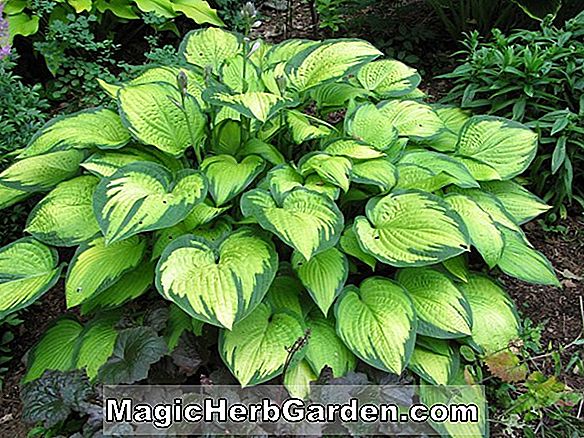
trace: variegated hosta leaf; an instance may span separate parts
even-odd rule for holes
[[[411,298],[418,317],[418,334],[439,338],[457,338],[471,335],[472,316],[469,304],[462,293],[447,276],[437,271],[426,268],[411,268],[398,271],[397,280],[408,292]]]
[[[72,149],[63,151],[52,152],[47,154],[30,157],[16,162],[0,173],[0,184],[9,188],[29,192],[47,191],[55,186],[60,182],[74,176],[78,173],[80,164],[83,160],[85,156],[84,152]]]
[[[327,82],[344,76],[356,68],[382,55],[380,51],[366,41],[353,39],[323,41],[299,53],[289,60],[286,66],[286,72],[292,88],[297,91],[304,91]]]
[[[16,241],[0,249],[0,321],[8,315],[31,304],[51,288],[59,279],[61,268],[58,267],[58,257],[57,252],[32,238],[28,237]]]
[[[101,315],[88,323],[80,335],[80,338],[74,352],[74,358],[73,368],[80,369],[85,369],[88,377],[92,380],[97,376],[99,368],[105,363],[112,354],[118,336],[118,332],[115,327],[121,317],[121,312],[112,311]]]
[[[354,229],[362,248],[384,263],[398,267],[421,266],[433,264],[447,259],[469,250],[469,238],[467,230],[459,216],[441,199],[431,194],[415,191],[398,191],[382,197],[373,198],[367,203],[366,210],[367,218],[360,216],[355,219]]]
[[[183,99],[179,90],[174,86],[161,82],[124,86],[118,93],[119,106],[124,122],[134,137],[144,144],[154,146],[166,153],[179,157],[189,146],[198,147],[204,141],[206,120],[195,98],[187,94]],[[179,102],[183,106],[183,110],[178,107]]]
[[[156,82],[164,82],[176,87],[179,73],[184,73],[187,79],[186,89],[189,94],[196,98],[199,103],[202,103],[201,95],[206,86],[203,74],[190,68],[184,67],[164,66],[162,67],[155,67],[144,70],[135,78],[126,83],[121,85],[107,84],[102,81],[100,85],[105,88],[112,98],[117,98],[117,92],[125,85],[135,85]]]
[[[209,184],[209,192],[214,201],[217,206],[221,206],[236,196],[249,186],[256,177],[262,172],[265,167],[265,163],[263,159],[255,155],[248,156],[239,162],[233,157],[229,155],[218,155],[206,158],[201,165],[201,169],[206,176]]]
[[[470,274],[467,258],[464,254],[449,259],[442,262],[442,264],[447,271],[457,279],[461,281],[466,283]]]
[[[348,276],[348,262],[344,254],[334,247],[317,254],[308,261],[298,252],[294,252],[292,256],[292,264],[299,278],[302,282],[321,311],[326,316],[330,307],[344,286]]]
[[[373,159],[385,156],[384,153],[363,142],[351,139],[340,139],[328,144],[324,151],[326,153],[333,156],[342,156],[355,159]]]
[[[494,169],[498,177],[489,179],[510,179],[526,170],[537,152],[537,134],[522,124],[506,119],[490,116],[474,116],[468,120],[462,129],[456,149],[456,154],[489,166]],[[476,179],[484,180],[485,178],[470,169]]]
[[[168,299],[173,301],[193,317],[212,324],[231,329],[236,322],[246,317],[262,300],[275,276],[278,263],[278,257],[273,244],[257,236],[257,232],[243,227],[219,242],[211,242],[193,235],[187,235],[177,239],[166,248],[157,266],[156,283],[159,292]]]
[[[323,153],[314,153],[316,154],[307,155],[303,157],[300,163],[300,173],[304,176],[314,172],[327,182],[341,188],[346,192],[349,188],[352,165],[351,161],[345,157],[333,156]]]
[[[404,289],[393,281],[380,277],[370,277],[362,282],[359,288],[352,286],[347,287],[335,305],[335,312],[337,333],[352,352],[367,363],[377,368],[400,375],[409,360],[415,343],[417,323],[414,309],[411,300]]]
[[[110,309],[119,307],[127,302],[135,299],[147,292],[154,283],[154,271],[155,263],[143,261],[138,267],[122,275],[121,278],[108,288],[94,297],[83,302],[81,306],[81,314],[86,314],[94,312],[96,310]]]
[[[274,165],[283,165],[286,161],[284,157],[276,147],[257,138],[251,138],[238,152],[238,157],[246,157],[250,155],[256,155],[273,164]]]
[[[266,180],[267,186],[264,188],[269,189],[276,202],[280,203],[285,195],[297,187],[304,187],[309,190],[324,194],[332,200],[338,199],[340,189],[325,181],[319,176],[315,174],[308,175],[305,180],[292,166],[285,164],[271,169],[267,176]]]
[[[309,306],[303,306],[304,292],[303,286],[297,278],[292,276],[281,273],[278,274],[272,283],[264,301],[271,305],[273,309],[278,310],[284,309],[296,313],[297,315],[304,316],[304,308]]]
[[[190,232],[195,236],[203,238],[209,241],[216,242],[223,240],[226,237],[233,231],[233,226],[230,218],[222,217],[217,220],[195,228]]]
[[[8,187],[0,184],[0,210],[11,206],[25,199],[32,194],[28,192]]]
[[[548,211],[551,207],[538,197],[527,190],[520,185],[512,181],[492,181],[481,183],[481,188],[497,197],[507,211],[518,224],[523,224]]]
[[[345,346],[343,342],[336,334],[334,320],[328,319],[318,313],[312,312],[308,318],[307,325],[310,331],[310,336],[306,352],[305,360],[309,363],[316,375],[320,373],[325,366],[331,367],[334,377],[341,377],[349,372],[354,370],[357,364],[357,360],[354,354]]]
[[[387,119],[381,111],[373,103],[364,103],[348,114],[345,120],[345,129],[349,135],[358,140],[372,145],[378,149],[384,151],[392,158],[397,158],[401,152],[401,147],[396,141],[398,137],[398,131]]]
[[[421,384],[419,388],[420,397],[420,401],[427,406],[436,406],[440,405],[451,406],[468,406],[470,403],[478,407],[478,421],[451,421],[448,419],[442,422],[429,422],[440,436],[457,438],[462,437],[485,437],[489,436],[489,432],[487,402],[484,392],[484,387],[480,385],[468,385],[465,378],[465,374],[461,368],[456,376],[451,379],[450,385],[456,385],[456,389],[446,390],[444,387],[431,384]]]
[[[206,200],[196,205],[185,219],[183,223],[187,230],[191,230],[201,225],[208,223],[226,211],[231,207],[230,205],[223,207],[214,207],[211,203],[211,201]]]
[[[360,69],[357,75],[357,79],[364,88],[375,93],[382,98],[389,98],[402,96],[411,92],[420,84],[421,78],[417,71],[399,61],[390,59],[372,62],[365,65]]]
[[[419,337],[409,362],[408,367],[426,381],[436,385],[447,385],[453,380],[457,373],[459,368],[459,358],[447,342],[439,339],[425,338]]]
[[[351,178],[351,180],[358,183],[377,186],[380,190],[382,194],[390,191],[396,184],[398,180],[398,171],[388,158],[379,158],[377,159],[369,160],[353,164]]]
[[[403,190],[408,189],[412,189],[421,190],[427,192],[434,192],[444,187],[452,184],[454,178],[444,173],[436,173],[431,170],[421,166],[413,164],[409,164],[398,162],[397,165],[398,179],[395,188]]]
[[[440,132],[429,140],[427,144],[434,149],[443,152],[454,152],[458,141],[459,134],[467,120],[470,118],[469,112],[454,106],[448,106],[439,105],[434,106],[434,110],[438,116],[444,123],[445,129]]]
[[[116,149],[122,147],[130,141],[130,134],[123,126],[118,114],[108,109],[100,108],[95,108],[56,118],[44,125],[31,140],[29,144],[20,154],[18,158],[24,158],[64,149],[88,149],[96,147],[107,149]]]
[[[341,237],[339,242],[339,246],[343,252],[361,261],[367,265],[373,270],[375,270],[376,263],[376,259],[370,254],[363,251],[355,234],[353,227],[349,226],[350,227],[346,228]]]
[[[145,149],[127,147],[120,151],[101,151],[92,155],[83,162],[81,166],[93,174],[100,177],[109,177],[114,174],[117,170],[126,165],[139,161],[153,162],[163,165],[172,171],[177,172],[184,168],[181,162],[175,158],[158,150],[153,148]]]
[[[90,242],[82,244],[77,250],[68,268],[65,289],[67,304],[68,308],[76,306],[104,291],[118,281],[124,274],[138,266],[142,260],[145,253],[147,244],[145,240],[137,236],[122,241],[106,245],[104,238],[98,238]]]
[[[93,196],[98,183],[99,179],[93,176],[86,175],[61,183],[34,207],[27,220],[26,231],[39,240],[47,244],[57,246],[74,246],[90,239],[99,233],[100,229],[93,211]]]
[[[165,248],[173,241],[182,236],[190,233],[191,229],[186,226],[183,221],[176,225],[158,230],[153,233],[153,244],[152,249],[151,260],[155,260],[159,258],[162,254]]]
[[[443,173],[451,177],[452,183],[463,188],[468,188],[479,187],[478,183],[473,177],[465,165],[456,159],[444,154],[425,150],[413,150],[405,153],[400,159],[399,164],[410,164],[419,166],[429,170],[437,175]]]
[[[266,54],[268,66],[286,62],[298,54],[311,47],[317,46],[320,42],[306,39],[288,39],[272,47]]]
[[[311,390],[310,383],[318,379],[318,375],[313,371],[311,367],[305,359],[303,359],[294,366],[288,369],[284,377],[284,386],[292,397],[303,399],[307,398],[309,395]]]
[[[237,156],[243,142],[243,127],[240,121],[232,120],[228,119],[216,124],[213,129],[213,133],[211,147],[211,151],[217,154],[226,154],[234,156]],[[224,107],[222,111],[229,108]]]
[[[255,92],[259,91],[263,91],[264,88],[259,77],[258,71],[255,65],[246,58],[244,58],[243,54],[226,60],[221,69],[221,77],[222,83],[228,86],[232,91],[240,93],[247,91]],[[245,81],[244,78],[244,72],[245,74]]]
[[[395,127],[398,131],[400,136],[412,137],[419,139],[426,139],[434,136],[444,129],[444,124],[442,121],[429,105],[415,101],[401,100],[390,100],[379,105],[379,110],[385,119],[386,123]]]
[[[96,190],[94,200],[94,210],[101,229],[108,243],[122,240],[136,234],[172,226],[185,219],[195,206],[203,200],[207,192],[207,185],[204,177],[199,171],[187,170],[180,171],[175,178],[169,170],[155,163],[137,162],[125,166],[108,178],[103,178]]]
[[[516,224],[514,220],[497,197],[487,192],[480,189],[464,189],[453,186],[447,188],[447,193],[459,193],[465,195],[474,201],[485,211],[489,214],[494,222],[514,231],[521,232],[520,227]]]
[[[284,108],[291,105],[292,101],[286,99],[274,94],[263,92],[249,92],[237,94],[231,94],[217,90],[209,89],[203,95],[204,99],[211,104],[221,106],[225,106],[249,118],[255,119],[263,123],[267,121]]]
[[[530,283],[550,285],[561,287],[553,268],[551,264],[544,254],[534,249],[522,233],[504,228],[501,228],[505,242],[502,254],[498,264],[499,268],[508,275]]]
[[[70,317],[65,317],[60,319],[45,332],[40,340],[31,350],[27,358],[27,371],[23,378],[22,383],[26,383],[39,378],[43,375],[46,370],[57,370],[66,371],[72,369],[74,357],[74,352],[78,343],[84,327],[76,320]]]
[[[242,47],[240,39],[237,35],[218,28],[208,27],[210,28],[199,29],[188,33],[181,44],[180,48],[180,52],[189,63],[202,68],[211,67],[214,74],[219,74],[221,67],[226,60],[234,57],[242,52]]]
[[[241,199],[241,209],[245,217],[253,217],[257,220],[261,227],[275,234],[284,242],[298,251],[306,260],[310,260],[315,254],[335,246],[343,229],[344,220],[342,214],[334,202],[327,197],[318,193],[301,188],[296,188],[283,197],[281,206],[277,204],[267,191],[256,189],[245,193]]]
[[[514,304],[502,288],[486,276],[478,274],[471,274],[467,283],[461,283],[460,286],[471,307],[473,317],[472,340],[488,354],[500,351],[508,347],[509,342],[519,337],[519,321]]]
[[[346,82],[334,82],[332,83],[326,83],[315,87],[310,90],[310,96],[315,100],[317,107],[324,110],[337,109],[343,108],[349,101],[369,96],[369,91]]]
[[[464,195],[455,193],[450,193],[444,199],[460,216],[464,222],[469,232],[471,242],[481,254],[490,268],[493,268],[499,261],[503,251],[504,243],[503,236],[497,225],[486,211],[481,208],[479,204],[470,198]]]
[[[243,387],[257,385],[273,378],[282,373],[288,354],[288,349],[292,347],[298,339],[304,336],[304,324],[300,317],[294,313],[281,310],[273,311],[269,305],[262,303],[246,318],[235,325],[231,331],[223,330],[220,335],[219,342],[219,352],[224,362]]]
[[[329,136],[333,131],[329,125],[324,122],[312,117],[309,117],[301,112],[294,110],[290,110],[286,112],[286,119],[294,141],[295,143],[300,144],[304,142]]]

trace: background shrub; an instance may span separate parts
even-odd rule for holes
[[[465,49],[458,53],[462,56],[459,66],[452,72],[441,77],[453,79],[455,84],[445,101],[459,103],[462,107],[526,122],[539,132],[540,147],[538,154],[530,169],[532,187],[548,201],[553,203],[562,216],[566,216],[566,206],[575,201],[584,206],[584,35],[584,13],[582,13],[558,29],[546,20],[537,31],[521,30],[513,32],[508,36],[495,30],[492,37],[484,42],[475,31],[464,40]]]

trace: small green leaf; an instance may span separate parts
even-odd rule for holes
[[[344,286],[348,276],[348,262],[344,254],[335,248],[331,248],[314,256],[308,262],[299,252],[294,252],[292,256],[292,264],[299,278],[302,282],[321,311],[326,316],[330,307]]]

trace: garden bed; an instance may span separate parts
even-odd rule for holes
[[[531,327],[544,326],[541,336],[542,352],[529,360],[531,370],[540,370],[548,375],[555,375],[570,388],[578,391],[584,388],[584,370],[575,373],[572,360],[581,346],[572,343],[584,332],[584,219],[581,212],[572,211],[569,217],[550,226],[541,221],[528,224],[524,227],[528,240],[551,261],[562,288],[529,284],[502,274],[499,279],[515,302],[523,320],[531,321]],[[19,395],[19,383],[26,371],[25,362],[26,354],[53,322],[67,312],[63,280],[36,303],[18,314],[24,323],[14,327],[15,341],[11,343],[12,360],[5,365],[8,369],[4,379],[4,387],[0,394],[0,436],[26,437],[30,427],[21,421],[22,405]],[[291,27],[284,11],[268,6],[262,9],[264,16],[261,26],[254,30],[254,35],[275,43],[289,38],[364,37],[376,43],[379,37],[370,27],[362,26],[349,35],[332,33],[318,28],[307,2],[300,0],[293,0]],[[410,62],[422,73],[423,79],[421,87],[430,102],[436,102],[447,94],[451,86],[451,82],[433,77],[453,69],[453,61],[449,54],[453,53],[458,47],[436,29],[434,37],[415,47],[410,54],[418,60]],[[396,17],[392,10],[385,8],[381,3],[364,10],[362,14],[374,12],[378,18],[422,24],[433,22],[430,10],[420,2],[403,15]],[[492,426],[492,436],[503,436],[504,425],[497,422],[499,411]],[[198,384],[201,378],[201,371],[189,378],[189,383]],[[581,413],[582,404],[574,407],[574,412]],[[137,50],[133,49],[133,53],[139,53],[142,47]],[[172,36],[168,43],[174,43]]]

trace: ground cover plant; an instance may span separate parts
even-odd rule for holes
[[[556,207],[555,212],[566,217],[566,207],[572,204],[584,207],[583,179],[584,141],[584,72],[582,67],[584,60],[584,11],[560,28],[547,21],[543,23],[541,29],[533,31],[519,30],[507,35],[495,30],[491,39],[482,42],[477,33],[471,33],[464,42],[465,48],[461,53],[460,65],[452,72],[442,77],[453,79],[455,85],[445,100],[479,112],[507,117],[526,122],[539,133],[539,152],[530,169],[531,182],[534,190]]]
[[[29,354],[23,397],[34,405],[29,418],[56,424],[72,412],[86,412],[87,382],[73,370],[84,369],[90,381],[98,383],[129,383],[146,379],[152,364],[175,352],[185,331],[200,334],[203,327],[217,327],[217,351],[234,377],[245,387],[280,377],[291,387],[305,387],[328,366],[336,378],[352,372],[360,362],[396,375],[408,369],[430,384],[473,382],[464,365],[478,357],[513,353],[509,346],[521,335],[514,305],[500,284],[488,275],[492,269],[532,283],[560,285],[548,260],[530,245],[520,227],[549,208],[514,180],[528,168],[537,151],[537,134],[518,122],[491,116],[474,116],[456,107],[425,104],[417,72],[398,61],[387,59],[370,43],[354,39],[317,41],[289,40],[275,46],[212,27],[188,33],[180,49],[187,65],[150,67],[127,83],[100,83],[119,109],[94,108],[50,120],[18,154],[18,160],[0,174],[0,207],[7,208],[35,194],[46,193],[27,219],[28,236],[0,249],[0,319],[31,305],[63,278],[68,308],[79,308],[83,318],[69,315],[55,322]],[[171,304],[164,331],[154,315],[141,315],[133,324],[123,317],[123,308],[155,290]],[[46,410],[34,406],[35,394],[46,394],[51,381],[62,390],[74,384],[76,397],[47,421]]]

